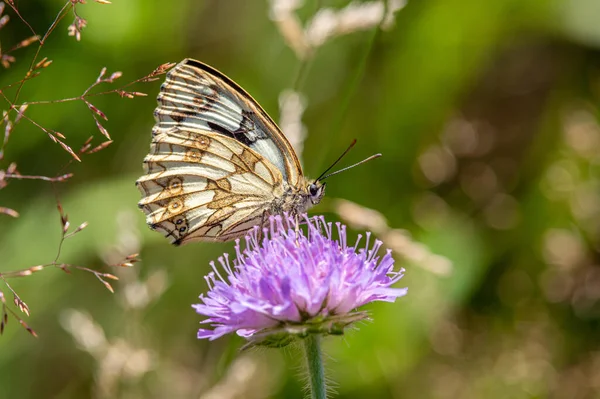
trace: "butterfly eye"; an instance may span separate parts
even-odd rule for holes
[[[317,196],[319,189],[316,184],[313,183],[309,185],[308,189],[311,196]]]

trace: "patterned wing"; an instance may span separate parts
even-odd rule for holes
[[[250,148],[231,138],[213,131],[175,126],[168,129],[155,126],[150,152],[145,161],[146,174],[137,180],[137,184],[143,196],[138,206],[146,213],[149,226],[162,233],[177,245],[195,241],[215,240],[225,241],[244,235],[252,226],[260,223],[268,206],[276,196],[282,195],[282,176],[279,170]]]
[[[290,143],[270,117],[251,96],[235,83],[218,71],[196,60],[186,59],[180,63],[169,72],[158,97],[159,106],[155,109],[156,124],[155,131],[167,133],[173,128],[209,131],[227,137],[232,138],[256,152],[279,170],[284,179],[289,185],[296,186],[303,175],[299,161]]]

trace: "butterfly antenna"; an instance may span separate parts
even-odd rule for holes
[[[354,146],[355,145],[357,140],[353,138],[353,140],[347,149],[339,156],[337,160],[324,171],[315,181],[320,181],[324,178],[323,176],[337,164]]]
[[[382,156],[383,155],[379,153],[371,156],[359,162],[336,171],[329,174],[320,178],[319,181],[322,181],[326,179],[331,176],[335,175],[352,168],[359,165],[367,162],[374,159],[378,158]]]

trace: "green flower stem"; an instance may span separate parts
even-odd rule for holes
[[[303,341],[310,385],[311,399],[326,399],[326,386],[322,354],[320,344],[320,335],[316,334],[309,334]]]

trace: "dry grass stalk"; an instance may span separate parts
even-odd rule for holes
[[[50,182],[52,185],[68,181],[74,174],[63,171],[74,161],[81,161],[84,155],[89,155],[102,150],[112,143],[108,131],[100,122],[108,119],[106,114],[92,103],[92,99],[97,96],[115,94],[121,97],[132,98],[147,95],[141,92],[132,90],[132,86],[139,83],[152,82],[168,71],[174,64],[169,63],[161,65],[149,74],[118,87],[104,90],[97,90],[98,87],[115,83],[122,75],[121,71],[107,75],[106,68],[102,68],[98,78],[79,95],[61,99],[29,102],[20,100],[21,93],[24,85],[37,80],[53,62],[49,57],[40,58],[41,51],[51,35],[62,21],[72,12],[75,20],[68,28],[68,33],[80,41],[82,29],[88,24],[78,13],[78,7],[85,4],[85,0],[69,0],[65,2],[43,34],[38,34],[19,9],[18,3],[12,0],[8,0],[0,3],[0,30],[10,22],[10,15],[3,15],[7,6],[30,31],[30,36],[17,42],[6,50],[4,46],[0,46],[0,62],[6,69],[16,62],[15,51],[28,46],[37,45],[37,49],[29,63],[29,67],[20,80],[0,86],[0,98],[7,106],[0,120],[0,128],[3,124],[4,137],[0,144],[0,162],[6,158],[5,149],[9,140],[14,137],[14,129],[23,119],[38,128],[70,155],[71,159],[55,176],[25,175],[19,173],[16,163],[12,162],[4,169],[0,169],[0,189],[4,189],[10,180],[38,180]],[[60,261],[61,250],[66,240],[84,230],[88,226],[86,221],[73,228],[57,196],[57,207],[61,222],[61,237],[54,260],[48,263],[11,271],[0,273],[0,277],[6,289],[13,297],[13,305],[7,304],[4,290],[0,290],[0,299],[2,306],[0,333],[2,333],[9,319],[9,315],[16,319],[25,329],[35,336],[36,332],[28,326],[20,316],[19,312],[29,316],[29,307],[8,283],[9,278],[26,277],[52,266],[69,273],[73,270],[79,270],[91,273],[110,291],[115,292],[109,281],[118,279],[115,275],[98,271],[85,267]],[[41,106],[45,104],[61,103],[80,101],[87,106],[94,120],[94,124],[104,139],[101,143],[92,145],[93,135],[79,148],[76,152],[63,133],[47,127],[30,117],[27,110],[32,106]],[[117,267],[130,267],[139,261],[137,254],[125,256],[122,260],[107,265]],[[20,216],[18,212],[6,207],[0,207],[0,214],[16,217]],[[101,4],[111,4],[105,0],[94,0]]]
[[[38,128],[70,155],[73,160],[80,161],[83,153],[90,154],[102,150],[111,143],[109,134],[106,128],[101,124],[99,119],[107,120],[107,115],[91,103],[91,98],[103,95],[116,94],[121,97],[132,98],[146,95],[145,93],[130,90],[134,84],[154,81],[160,75],[165,73],[173,64],[169,63],[161,65],[149,74],[119,87],[97,92],[92,91],[101,84],[112,84],[122,76],[122,72],[115,72],[106,77],[106,68],[102,68],[100,75],[82,94],[74,97],[52,100],[25,102],[19,103],[20,94],[25,83],[34,79],[41,75],[53,62],[46,57],[38,59],[41,50],[51,34],[65,17],[72,11],[75,17],[74,27],[78,41],[80,37],[81,29],[87,22],[77,15],[77,5],[85,4],[85,0],[68,0],[59,11],[51,24],[43,35],[38,34],[19,11],[17,4],[13,1],[8,1],[8,5],[17,16],[29,29],[33,35],[17,43],[7,51],[0,50],[0,59],[4,67],[8,67],[17,60],[12,54],[15,50],[37,43],[37,49],[23,78],[17,81],[0,87],[0,100],[4,100],[9,108],[3,114],[0,124],[4,124],[4,139],[0,147],[0,160],[4,159],[6,146],[16,125],[22,120],[26,120]],[[65,134],[44,126],[25,114],[30,106],[68,102],[81,101],[90,109],[97,130],[108,140],[92,149],[87,148],[78,153],[67,143]],[[36,179],[54,182],[65,181],[64,177],[27,176],[17,175],[13,173],[0,173],[0,189],[6,186],[7,178],[30,179]],[[14,217],[19,215],[16,211],[4,207],[0,212]],[[0,29],[7,24],[10,19],[8,15],[4,15],[0,20]],[[0,15],[4,12],[6,4],[0,1]],[[110,1],[94,0],[102,4],[110,4]],[[8,93],[14,91],[11,98]]]
[[[366,2],[352,2],[340,9],[326,8],[319,9],[312,18],[303,25],[297,12],[305,3],[301,0],[270,0],[270,17],[275,23],[286,44],[293,50],[299,60],[305,60],[313,55],[315,50],[333,38],[359,31],[369,30],[375,28],[390,29],[394,23],[394,14],[405,6],[405,0],[374,1]]]
[[[81,232],[88,226],[88,222],[83,222],[73,229],[68,216],[64,211],[59,201],[58,204],[58,211],[60,216],[61,228],[61,236],[56,254],[54,260],[48,263],[32,266],[17,270],[0,273],[0,278],[8,290],[12,293],[14,305],[23,313],[29,316],[29,306],[25,303],[11,286],[7,280],[8,278],[27,277],[50,267],[55,267],[69,274],[74,270],[79,270],[93,274],[110,292],[114,293],[113,286],[106,280],[119,280],[114,274],[101,272],[83,266],[61,262],[60,259],[62,248],[66,240]],[[0,334],[8,320],[8,314],[12,315],[20,321],[18,322],[34,335],[36,335],[34,331],[29,328],[17,314],[6,306],[2,290],[0,290],[0,296],[3,302],[2,324],[0,327]],[[131,267],[140,260],[137,253],[125,256],[121,261],[106,265],[110,267]]]

